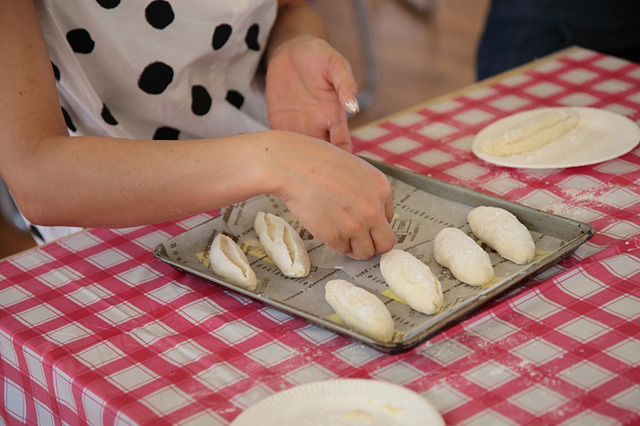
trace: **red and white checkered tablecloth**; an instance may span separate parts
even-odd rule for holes
[[[358,152],[441,179],[586,222],[596,228],[595,236],[559,265],[541,274],[518,292],[493,302],[480,312],[412,350],[398,355],[384,354],[184,274],[153,258],[153,247],[211,217],[206,214],[157,225],[117,230],[92,229],[0,261],[0,417],[5,424],[228,424],[244,410],[265,397],[293,386],[333,378],[368,378],[400,384],[421,394],[441,412],[448,424],[638,424],[640,420],[640,149],[605,163],[569,169],[519,170],[490,165],[476,158],[469,150],[473,134],[494,120],[521,110],[542,106],[576,105],[604,108],[640,121],[640,65],[577,48],[485,84],[475,85],[453,97],[440,99],[354,132]]]

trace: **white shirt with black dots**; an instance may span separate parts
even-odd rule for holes
[[[268,127],[264,96],[264,80],[259,70],[262,57],[277,11],[277,0],[237,0],[229,1],[191,0],[151,0],[141,1],[99,0],[75,2],[52,0],[35,0],[51,60],[62,110],[70,136],[91,135],[141,139],[192,139],[214,137],[264,130]],[[52,229],[37,227],[45,241],[78,229]]]

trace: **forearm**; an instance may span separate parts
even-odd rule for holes
[[[324,40],[328,40],[329,36],[325,25],[321,18],[310,8],[305,0],[292,0],[288,1],[280,0],[278,10],[278,16],[270,35],[269,41],[265,56],[268,63],[272,53],[284,42],[293,38],[307,36],[316,37]]]
[[[272,185],[277,176],[267,179],[262,174],[264,168],[256,160],[273,139],[272,131],[210,140],[178,141],[139,141],[94,137],[66,137],[52,136],[42,140],[35,151],[23,157],[10,169],[7,178],[19,206],[31,222],[44,225],[63,225],[89,227],[122,227],[157,222],[222,207],[273,190]]]

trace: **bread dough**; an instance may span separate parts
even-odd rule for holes
[[[511,213],[504,209],[496,207],[481,206],[472,210],[468,215],[468,221],[472,231],[475,236],[492,248],[503,257],[518,264],[523,264],[531,262],[535,255],[535,244],[529,230]]]
[[[377,296],[345,280],[337,279],[328,282],[325,287],[325,299],[340,318],[345,325],[361,333],[378,341],[387,342],[392,340],[395,328],[393,318],[385,305]]]
[[[219,233],[215,237],[211,245],[209,256],[210,266],[214,273],[227,280],[242,287],[254,291],[257,286],[257,281],[255,273],[250,266],[249,262],[245,254],[233,240],[224,234]]]
[[[431,315],[437,312],[443,306],[443,297],[441,284],[428,266],[408,252],[397,249],[392,249],[381,256],[380,266],[383,277],[393,292],[412,308],[420,312]]]
[[[270,258],[285,276],[296,278],[308,276],[310,270],[310,260],[301,237],[290,224],[280,217],[269,213],[260,212],[257,213],[254,224],[259,239],[264,249]]]
[[[433,243],[433,250],[436,261],[441,265],[449,269],[454,276],[459,280],[465,283],[476,286],[488,284],[494,278],[494,271],[488,254],[470,237],[458,228],[443,228],[436,236]]]
[[[479,147],[480,151],[490,155],[502,157],[520,154],[536,150],[561,137],[577,126],[580,120],[579,112],[558,108],[552,110],[548,110],[537,115],[532,119],[512,129],[495,139],[487,141]]]

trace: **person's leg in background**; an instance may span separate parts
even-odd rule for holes
[[[625,0],[493,0],[488,13],[483,33],[477,50],[476,71],[479,80],[526,63],[572,45],[577,45],[612,55],[640,62],[640,26],[637,21],[640,14],[640,2]]]

